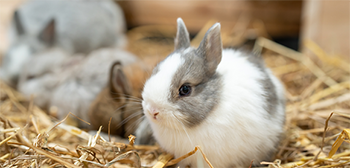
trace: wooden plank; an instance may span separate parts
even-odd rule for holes
[[[346,60],[346,61],[350,62],[350,1],[343,1],[339,0],[329,1],[321,1],[307,0],[304,5],[303,18],[302,34],[301,36],[303,41],[306,40],[311,40],[321,47],[328,55],[335,56],[339,56]],[[302,53],[313,55],[313,53],[302,45]]]
[[[192,33],[197,33],[208,20],[215,20],[222,23],[222,26],[233,27],[239,18],[243,16],[248,17],[252,20],[259,19],[265,23],[268,33],[273,36],[293,36],[298,35],[300,27],[301,9],[302,1],[219,1],[195,1],[193,0],[185,1],[163,0],[153,1],[118,1],[125,13],[129,27],[151,24],[167,24],[176,25],[176,18],[182,17],[188,29]]]

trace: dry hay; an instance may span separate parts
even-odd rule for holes
[[[350,148],[349,141],[350,131],[349,127],[350,119],[350,82],[349,77],[350,65],[339,57],[327,55],[317,45],[310,41],[304,43],[317,57],[312,59],[308,56],[281,46],[265,38],[259,38],[254,48],[256,52],[261,52],[267,64],[286,86],[286,96],[288,101],[286,111],[287,115],[286,120],[285,135],[278,148],[274,162],[263,162],[267,167],[321,167],[350,166]],[[27,100],[14,90],[1,81],[0,86],[0,162],[3,167],[119,167],[162,167],[175,164],[179,161],[201,149],[197,147],[193,149],[188,149],[189,153],[183,157],[175,159],[170,155],[161,150],[158,146],[137,146],[132,144],[135,137],[130,136],[130,143],[126,144],[105,140],[99,136],[99,132],[94,136],[90,135],[84,131],[57,121],[33,104],[33,100]],[[232,46],[241,42],[248,36],[246,31],[238,31],[246,28],[243,23],[235,28],[238,33],[223,32],[224,45]],[[203,31],[192,41],[192,45],[196,45],[203,35]]]

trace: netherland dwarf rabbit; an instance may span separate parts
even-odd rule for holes
[[[111,0],[79,0],[75,1],[67,0],[28,0],[15,11],[10,29],[10,46],[4,58],[0,71],[0,78],[12,85],[16,84],[20,70],[24,62],[36,54],[52,47],[57,47],[62,49],[69,54],[78,53],[87,54],[92,51],[104,47],[110,47],[119,46],[125,43],[125,37],[126,25],[123,12],[121,8]]]
[[[261,57],[236,51],[232,49],[222,49],[219,23],[214,24],[207,32],[199,47],[195,48],[190,46],[189,34],[181,18],[176,21],[178,25],[175,43],[175,51],[155,67],[151,76],[146,82],[142,93],[144,114],[149,121],[155,138],[162,148],[178,157],[183,155],[199,145],[213,166],[222,168],[236,166],[249,166],[252,160],[256,164],[263,160],[267,160],[277,147],[283,128],[285,115],[284,90],[279,80],[265,67]],[[198,168],[196,156],[191,156],[179,163],[180,168],[188,165]]]

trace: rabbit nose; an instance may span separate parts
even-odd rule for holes
[[[158,110],[154,108],[151,108],[149,111],[150,115],[155,119],[157,119],[157,115],[159,114]]]
[[[157,119],[156,116],[160,113],[158,112],[157,112],[153,114],[153,118],[156,119]]]

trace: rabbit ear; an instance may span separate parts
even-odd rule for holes
[[[197,53],[200,55],[205,59],[205,63],[207,67],[207,74],[210,75],[214,74],[218,65],[221,61],[222,55],[222,44],[220,34],[220,27],[221,27],[219,23],[216,23],[208,30],[204,38],[201,42],[199,48],[198,46]]]
[[[55,20],[53,19],[52,18],[49,22],[40,33],[38,37],[39,39],[40,40],[46,44],[48,44],[50,46],[54,44],[55,40]]]
[[[116,96],[120,96],[131,95],[131,87],[129,83],[127,78],[122,70],[122,66],[120,62],[118,61],[112,65],[110,75],[110,87],[112,94],[119,94]]]
[[[177,21],[177,34],[175,40],[175,50],[182,49],[184,49],[190,47],[190,43],[189,34],[183,21],[181,18],[178,18]]]
[[[25,32],[24,28],[21,22],[19,11],[15,11],[14,16],[14,22],[16,29],[18,35],[23,35]]]

